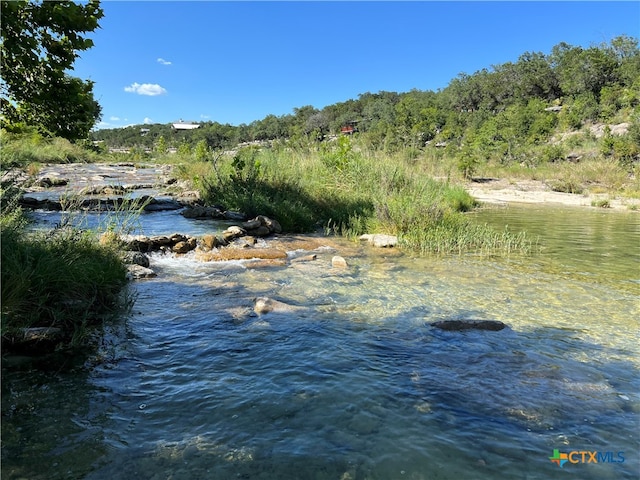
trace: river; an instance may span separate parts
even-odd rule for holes
[[[590,209],[515,205],[481,209],[476,220],[539,237],[540,253],[525,258],[415,257],[335,239],[315,251],[316,261],[292,262],[285,267],[248,268],[240,262],[200,262],[191,256],[152,255],[151,265],[159,276],[131,284],[137,299],[130,315],[109,326],[99,352],[89,361],[74,367],[35,369],[23,362],[2,362],[2,479],[133,479],[137,480],[184,479],[544,479],[570,476],[583,479],[638,479],[640,472],[640,395],[638,323],[640,316],[640,215],[634,212],[613,212]],[[140,217],[144,233],[215,233],[225,226],[182,219],[177,212],[160,212]],[[451,332],[432,328],[431,322],[449,319],[491,319],[507,323],[506,330]],[[262,295],[299,307],[292,312],[254,314],[251,301]],[[348,269],[331,268],[333,255],[346,257]],[[57,214],[39,212],[38,222],[55,224]]]

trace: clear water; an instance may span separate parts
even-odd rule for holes
[[[551,478],[612,479],[639,478],[640,423],[638,320],[640,316],[640,214],[572,209],[512,207],[478,212],[478,220],[539,235],[543,253],[530,258],[484,259],[471,257],[417,258],[330,239],[313,262],[290,263],[287,267],[248,268],[240,262],[202,263],[191,257],[154,256],[151,262],[159,277],[134,283],[137,299],[132,315],[110,328],[99,357],[89,368],[30,370],[28,362],[8,369],[17,359],[3,362],[2,478],[10,479],[478,479],[544,479]],[[144,232],[216,233],[218,226],[193,222],[177,228],[175,212],[142,216]],[[428,326],[435,320],[467,318],[501,320],[510,326],[501,332],[443,332]],[[561,468],[550,461],[554,448],[562,452],[580,451],[623,452],[624,463],[567,463]],[[253,298],[264,295],[298,307],[292,312],[253,313]],[[332,270],[331,258],[338,253],[348,260],[348,270]]]

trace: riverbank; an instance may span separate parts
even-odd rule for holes
[[[539,204],[549,204],[595,208],[608,208],[618,210],[627,210],[640,211],[640,198],[624,198],[608,193],[597,194],[591,193],[576,194],[553,191],[547,184],[541,181],[512,179],[485,178],[463,184],[469,194],[482,203],[501,204],[516,203]]]

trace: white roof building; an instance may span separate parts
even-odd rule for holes
[[[176,130],[190,130],[199,128],[201,126],[198,124],[180,121],[176,123],[173,123],[173,128]]]

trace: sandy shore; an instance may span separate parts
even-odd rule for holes
[[[603,208],[593,206],[593,202],[607,200],[611,209],[631,211],[633,209],[640,212],[640,199],[634,199],[613,197],[609,194],[572,194],[552,191],[544,182],[528,180],[484,179],[480,181],[470,182],[465,185],[465,189],[477,200],[484,203],[498,203],[502,204],[515,203],[544,204],[552,204],[568,206],[577,206],[593,208]]]

